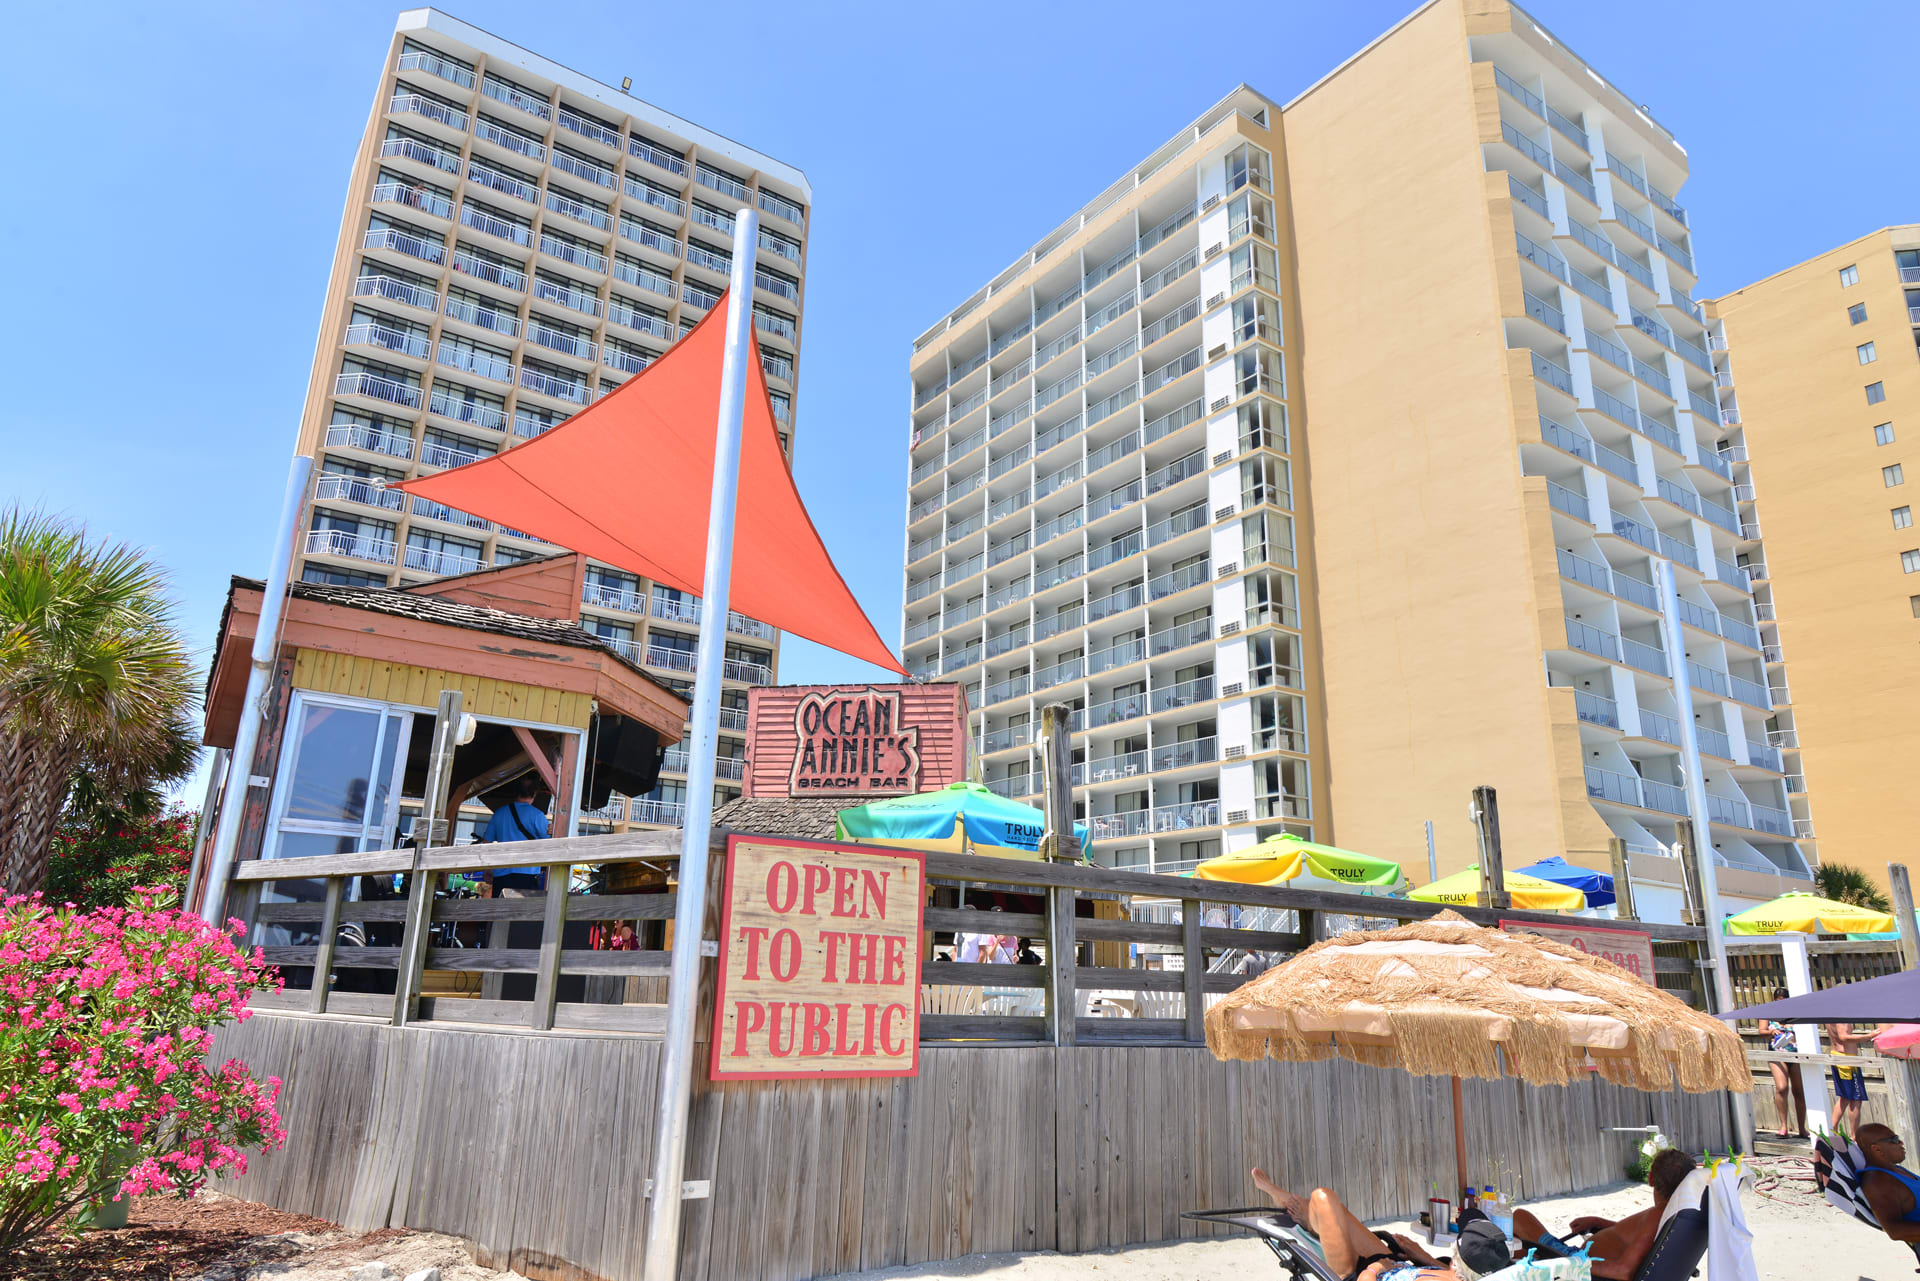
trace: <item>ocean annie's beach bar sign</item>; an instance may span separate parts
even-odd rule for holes
[[[919,853],[782,839],[734,836],[729,838],[710,1076],[714,1080],[908,1076],[918,1073],[920,948],[925,896],[924,859]]]
[[[875,797],[912,794],[945,786],[965,778],[966,714],[964,691],[956,683],[832,686],[762,687],[749,692],[747,762],[743,786],[745,797],[849,798],[848,804]]]

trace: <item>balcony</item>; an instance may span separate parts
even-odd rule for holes
[[[603,273],[607,272],[607,260],[605,255],[590,247],[559,239],[552,235],[543,233],[540,239],[539,251],[550,256],[594,272]]]
[[[556,147],[553,151],[551,162],[554,169],[571,174],[602,187],[615,187],[615,176],[612,170],[590,159]]]
[[[628,151],[632,155],[648,163],[672,173],[683,176],[687,173],[685,159],[650,143],[636,135],[630,135],[627,142]]]
[[[774,677],[771,667],[764,664],[728,659],[723,661],[723,676],[727,679],[739,681],[754,685],[770,685]]]
[[[533,282],[531,291],[533,298],[554,303],[562,307],[598,318],[602,309],[601,302],[597,294],[542,278],[536,277]]]
[[[586,400],[586,389],[583,383],[523,366],[520,372],[520,385],[525,388],[577,404],[584,404]]]
[[[1569,647],[1614,662],[1621,662],[1619,637],[1567,616],[1564,620]]]
[[[802,207],[767,190],[761,190],[757,195],[757,203],[760,209],[780,217],[793,224],[803,226],[805,221],[805,212]]]
[[[1747,745],[1748,764],[1778,772],[1784,772],[1783,758],[1779,748],[1749,741]]]
[[[398,491],[386,489],[384,483],[369,478],[339,473],[323,473],[315,484],[314,501],[342,501],[377,507],[391,511],[401,511],[404,505],[404,495]]]
[[[515,313],[465,299],[458,299],[449,297],[446,308],[446,315],[452,319],[510,337],[519,336],[519,319]]]
[[[469,180],[498,193],[530,203],[536,202],[538,197],[537,188],[533,183],[513,174],[470,159],[467,164],[467,176]]]
[[[645,600],[635,589],[588,579],[582,588],[582,602],[587,605],[620,610],[632,613],[646,613]]]
[[[359,396],[416,409],[421,406],[421,391],[417,385],[366,371],[349,370],[341,373],[336,379],[334,391],[335,396]]]
[[[548,349],[591,362],[596,359],[597,351],[596,346],[588,335],[554,327],[535,318],[528,326],[527,336],[529,340]]]
[[[1210,737],[1180,741],[1166,746],[1154,747],[1151,752],[1151,770],[1155,773],[1180,769],[1213,762],[1218,759],[1218,738]]]
[[[393,95],[389,102],[389,113],[393,115],[411,114],[440,124],[452,130],[464,132],[467,125],[467,114],[458,108],[420,94],[401,93]]]
[[[393,227],[368,228],[363,238],[362,247],[367,250],[385,250],[399,253],[436,265],[445,263],[445,248],[443,244]]]
[[[511,265],[484,259],[464,249],[456,248],[452,256],[453,271],[515,291],[525,291],[527,284],[527,277],[523,271]]]
[[[632,799],[629,804],[629,822],[678,826],[684,821],[685,807],[684,802],[666,801],[645,797]]]
[[[696,182],[711,189],[731,196],[742,201],[749,201],[753,197],[747,185],[734,176],[700,163],[696,163],[694,177]]]
[[[380,149],[381,158],[404,159],[448,173],[457,174],[461,171],[458,153],[420,139],[401,137],[385,138]]]
[[[541,140],[494,123],[483,116],[476,124],[474,132],[476,138],[537,162],[545,161],[546,149]]]
[[[356,321],[347,327],[343,340],[346,345],[376,347],[382,350],[423,360],[427,358],[430,350],[425,331],[388,325],[375,321]]]
[[[372,192],[372,202],[376,204],[399,204],[442,219],[450,219],[452,215],[452,202],[443,195],[420,185],[390,182],[377,183]]]
[[[436,385],[429,398],[429,412],[443,417],[495,431],[505,431],[509,423],[503,404],[462,396],[459,389],[450,384],[441,383]],[[505,380],[510,377],[503,363],[498,377]]]
[[[546,206],[549,210],[604,231],[611,228],[611,219],[606,209],[568,196],[556,189],[549,188],[545,197]]]
[[[413,514],[417,517],[423,517],[482,531],[492,530],[492,523],[484,518],[415,495],[412,505]]]
[[[307,555],[331,555],[384,564],[393,564],[395,559],[396,545],[393,539],[355,533],[339,529],[316,529],[308,531],[303,549]]]
[[[483,76],[481,92],[488,97],[544,120],[552,120],[552,109],[547,99],[487,73]]]
[[[411,459],[413,455],[413,442],[410,436],[403,436],[373,427],[348,424],[332,424],[327,430],[324,443],[331,448],[351,447],[402,459]]]
[[[355,297],[377,297],[430,311],[438,310],[437,289],[430,285],[418,284],[394,277],[378,274],[358,276],[351,291]]]
[[[1580,721],[1615,729],[1620,729],[1617,706],[1614,700],[1577,688],[1574,692],[1577,717]]]
[[[484,559],[476,554],[409,544],[405,550],[404,567],[441,576],[452,576],[474,572],[486,566]]]
[[[401,71],[421,71],[451,82],[464,88],[471,89],[475,83],[475,76],[472,68],[422,49],[407,49],[398,60],[397,69]]]

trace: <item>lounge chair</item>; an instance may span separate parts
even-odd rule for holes
[[[1182,1218],[1220,1223],[1254,1232],[1265,1242],[1294,1281],[1345,1281],[1327,1265],[1316,1236],[1284,1211],[1271,1207],[1251,1207],[1183,1213]],[[1693,1206],[1676,1212],[1662,1225],[1647,1259],[1635,1273],[1635,1281],[1684,1281],[1695,1276],[1706,1253],[1708,1241],[1708,1219],[1705,1210]],[[1551,1260],[1541,1259],[1488,1275],[1482,1281],[1496,1281],[1539,1276]],[[1398,1257],[1401,1251],[1383,1234],[1382,1241]]]

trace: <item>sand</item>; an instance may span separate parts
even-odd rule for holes
[[[1762,1281],[1912,1281],[1917,1262],[1912,1251],[1814,1198],[1806,1160],[1756,1160],[1755,1188],[1743,1199]],[[1186,1241],[1072,1256],[1053,1253],[978,1255],[937,1263],[848,1274],[841,1281],[965,1278],[969,1281],[1252,1281],[1285,1278],[1268,1248],[1250,1237]],[[1530,1203],[1548,1227],[1562,1226],[1573,1217],[1590,1213],[1616,1219],[1651,1204],[1647,1190],[1623,1182],[1593,1192]],[[1369,1226],[1415,1235],[1406,1222],[1379,1221]],[[1260,1200],[1249,1185],[1246,1205]]]

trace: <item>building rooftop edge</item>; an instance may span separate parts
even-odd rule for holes
[[[693,141],[697,145],[746,164],[802,190],[809,205],[814,201],[810,182],[800,169],[532,51],[433,7],[404,10],[398,17],[395,28],[397,35],[431,30],[509,60],[529,72],[621,112],[645,119]]]
[[[1696,300],[1704,306],[1717,304],[1780,277],[1810,265],[1820,259],[1880,236],[1910,230],[1920,237],[1920,223],[1887,224],[1849,240],[1830,247],[1723,293]]]

